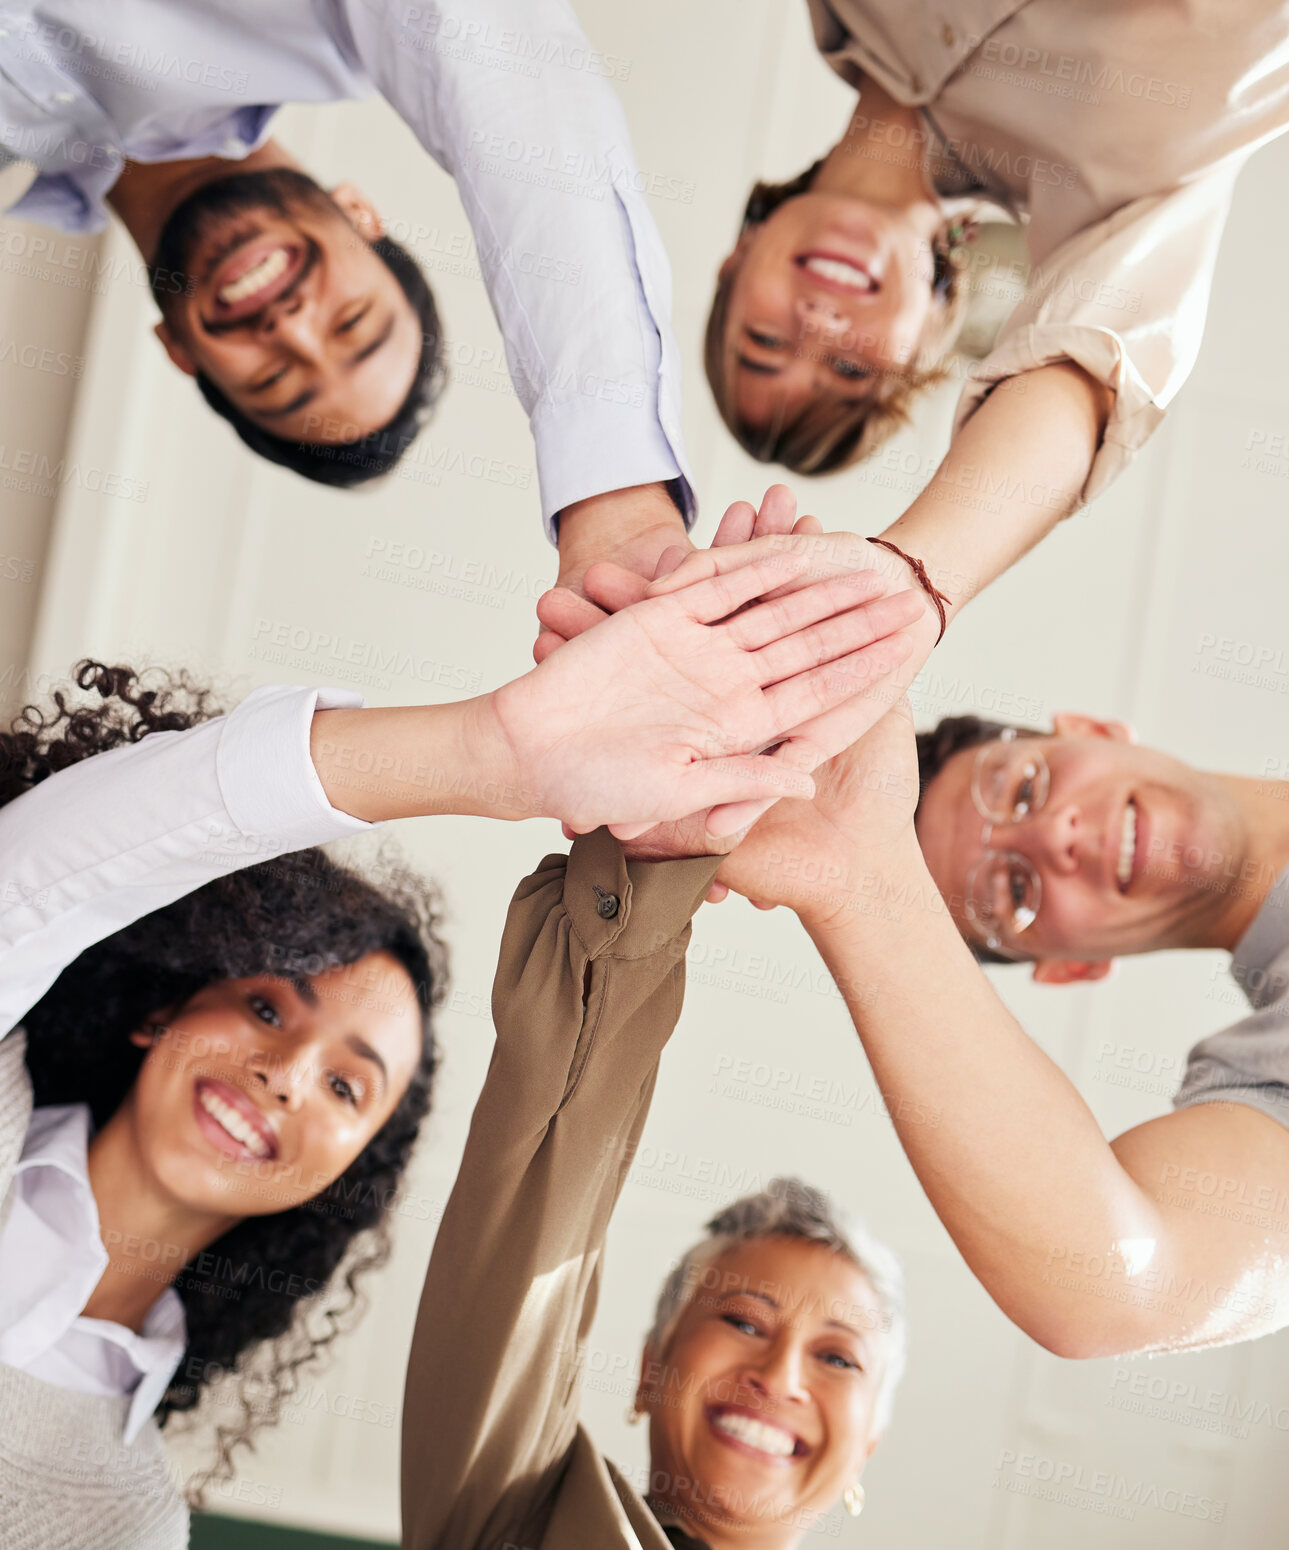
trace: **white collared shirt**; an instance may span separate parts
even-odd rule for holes
[[[695,513],[681,431],[681,369],[670,323],[671,277],[620,104],[609,82],[628,63],[593,49],[567,0],[475,0],[456,8],[442,0],[138,0],[107,7],[99,0],[0,0],[0,158],[32,162],[39,174],[11,208],[13,213],[72,233],[98,230],[106,220],[105,199],[127,159],[147,163],[211,155],[240,160],[266,138],[278,104],[327,102],[383,94],[425,149],[455,179],[475,238],[480,268],[505,340],[510,374],[534,435],[543,513],[552,540],[554,514],[577,501],[634,485],[679,479],[687,520]],[[687,202],[693,187],[668,190]]]
[[[81,1311],[109,1263],[86,1165],[90,1117],[87,1105],[48,1106],[34,1111],[14,1180],[9,1212],[0,1239],[0,1362],[60,1387],[84,1393],[113,1397],[133,1393],[123,1441],[129,1445],[160,1402],[186,1347],[186,1325],[182,1302],[168,1285],[149,1310],[139,1334],[115,1322],[82,1316]],[[153,1268],[140,1261],[142,1274]]]
[[[227,873],[284,853],[364,831],[371,826],[330,806],[309,755],[309,737],[314,709],[361,705],[361,696],[345,691],[270,686],[256,690],[230,714],[185,731],[154,734],[61,771],[0,809],[0,1038],[14,1027],[81,951],[141,917]],[[35,1110],[0,1221],[0,1361],[59,1386],[92,1394],[133,1395],[125,1441],[131,1441],[165,1391],[186,1344],[182,1304],[171,1289],[162,1292],[138,1334],[110,1322],[80,1316],[108,1261],[86,1165],[90,1111],[76,1104]]]

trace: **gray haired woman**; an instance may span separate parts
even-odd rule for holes
[[[735,1200],[707,1223],[706,1236],[683,1256],[664,1284],[644,1353],[635,1413],[649,1415],[651,1464],[647,1500],[662,1523],[703,1524],[710,1544],[739,1543],[746,1525],[784,1524],[784,1536],[774,1543],[789,1545],[840,1498],[853,1514],[863,1509],[862,1466],[886,1430],[904,1361],[903,1278],[899,1260],[858,1222],[846,1219],[824,1194],[794,1178],[779,1178],[764,1191]]]
[[[725,1208],[667,1277],[643,1352],[633,1410],[649,1419],[649,1477],[634,1483],[607,1461],[578,1420],[582,1350],[593,1319],[607,1227],[645,1123],[660,1058],[680,1012],[690,919],[712,884],[719,857],[653,862],[626,860],[617,841],[602,830],[577,840],[569,856],[551,855],[518,889],[508,918],[492,1000],[498,1040],[429,1267],[409,1361],[403,1437],[403,1542],[410,1550],[595,1549],[789,1549],[841,1501],[854,1514],[863,1508],[862,1472],[887,1423],[904,1358],[901,1274],[895,1257],[799,1180],[782,1180]]]

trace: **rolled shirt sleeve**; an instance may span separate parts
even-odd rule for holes
[[[353,692],[271,686],[256,690],[230,714],[183,731],[152,733],[135,743],[105,752],[55,774],[0,809],[0,1033],[9,1031],[79,954],[97,941],[224,874],[285,853],[345,837],[371,826],[330,806],[309,756],[309,730],[314,710],[362,704]]]
[[[720,858],[655,863],[627,862],[606,829],[578,839],[570,856],[549,855],[516,892],[508,916],[493,993],[497,1043],[428,1269],[409,1360],[403,1427],[403,1542],[407,1550],[477,1550],[505,1543],[539,1545],[578,1437],[579,1357],[594,1315],[605,1234],[648,1111],[661,1053],[681,1011],[690,920],[706,893]]]
[[[1115,394],[1109,418],[1081,496],[1085,504],[1110,486],[1158,427],[1169,404],[1193,368],[1201,343],[1215,263],[1236,174],[1243,156],[1171,192],[1138,200],[1068,240],[1032,272],[1028,292],[1007,321],[992,353],[972,371],[956,412],[955,433],[1001,380],[1060,361],[1072,360]]]
[[[591,46],[565,0],[421,0],[408,6],[377,0],[342,0],[361,65],[433,157],[454,177],[474,234],[483,276],[505,343],[510,373],[534,436],[543,515],[553,542],[556,513],[579,500],[634,485],[674,481],[688,523],[695,509],[680,427],[680,362],[670,323],[671,281],[667,258],[642,192],[648,185],[635,160],[624,114],[607,78],[614,65]]]

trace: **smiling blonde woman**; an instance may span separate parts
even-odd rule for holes
[[[992,352],[967,381],[955,428],[987,410],[997,384],[1065,362],[1111,395],[1105,423],[1087,448],[1073,494],[1089,499],[1109,484],[1151,434],[1194,364],[1234,177],[1250,155],[1289,123],[1285,52],[1289,15],[1281,0],[1189,0],[1171,6],[1121,0],[945,0],[931,25],[921,10],[880,0],[807,0],[816,44],[828,64],[857,94],[842,139],[795,179],[753,186],[735,247],[721,264],[707,331],[706,368],[720,413],[749,452],[806,474],[829,472],[863,458],[906,417],[911,397],[943,365],[962,315],[962,271],[971,265],[971,217],[985,212],[1022,223],[1031,267],[1028,290]],[[1084,429],[1074,402],[1014,404],[1030,435],[1052,443]]]
[[[796,179],[754,186],[735,245],[721,263],[706,338],[706,368],[719,411],[750,454],[813,475],[844,468],[865,457],[907,417],[914,394],[944,370],[961,310],[962,275],[973,263],[970,216],[989,208],[1022,224],[1030,263],[1026,290],[989,355],[966,375],[949,447],[931,479],[881,537],[926,566],[951,626],[959,611],[1071,513],[1109,488],[1159,426],[1195,364],[1235,177],[1250,156],[1289,125],[1289,7],[1281,0],[942,0],[931,23],[924,8],[881,0],[808,0],[816,43],[827,62],[857,94],[842,138]],[[932,619],[900,679],[907,687],[941,634]]]

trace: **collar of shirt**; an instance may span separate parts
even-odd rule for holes
[[[1230,965],[1230,971],[1252,1006],[1257,1009],[1278,1001],[1287,989],[1284,972],[1277,974],[1270,972],[1277,959],[1289,949],[1289,867],[1277,877],[1257,914],[1237,944]]]
[[[11,1208],[0,1241],[0,1362],[81,1392],[115,1396],[133,1393],[124,1440],[130,1444],[162,1398],[187,1344],[183,1303],[169,1286],[152,1306],[139,1333],[112,1322],[80,1315],[109,1262],[88,1174],[89,1109],[84,1105],[42,1107],[34,1112],[14,1178]],[[141,1252],[140,1269],[144,1274],[155,1267]]]

